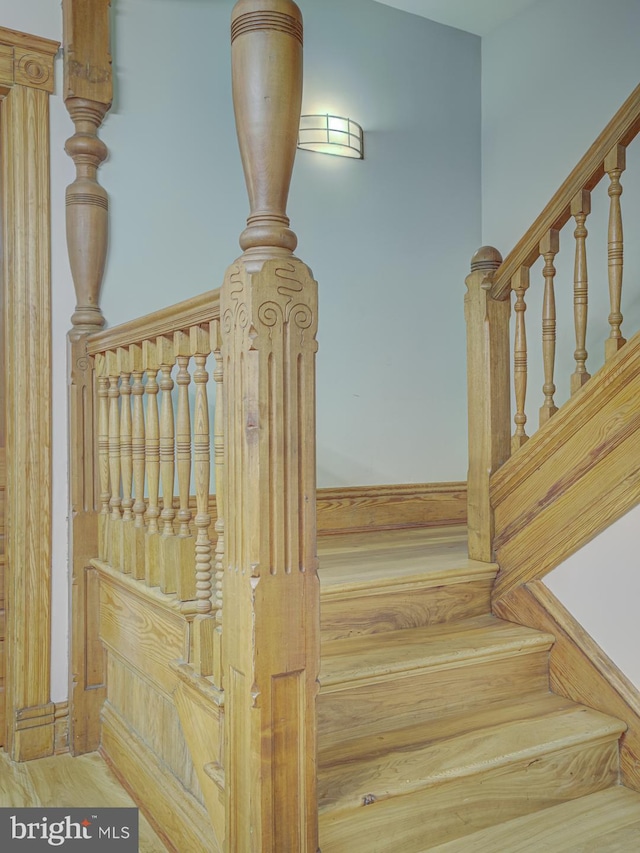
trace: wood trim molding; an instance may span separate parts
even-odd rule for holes
[[[60,46],[58,42],[0,27],[0,88],[10,88],[17,85],[44,91],[51,94],[54,86],[54,58]]]
[[[4,369],[6,396],[7,512],[6,524],[7,674],[6,682],[7,750],[14,761],[50,755],[54,748],[54,716],[50,698],[51,610],[51,331],[49,97],[53,84],[53,59],[59,44],[6,30],[0,30],[1,138],[4,311],[11,320],[5,327],[6,362]]]
[[[69,751],[69,703],[67,701],[54,704],[54,753],[57,755],[65,753]]]
[[[498,598],[524,583],[541,578],[640,501],[640,415],[637,404],[640,393],[640,336],[639,332],[519,450],[502,467],[491,480],[491,496],[497,531],[494,546],[500,569],[493,597]]]
[[[554,692],[618,718],[627,724],[628,729],[621,739],[620,754],[622,780],[626,786],[640,792],[640,693],[544,584],[540,581],[534,581],[511,592],[494,605],[494,612],[501,618],[554,634],[556,639],[550,654],[550,686]]]
[[[327,535],[340,533],[420,527],[443,526],[467,523],[467,488],[464,482],[341,487],[319,489],[317,493],[317,514],[318,534]]]

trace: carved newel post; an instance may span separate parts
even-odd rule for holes
[[[490,477],[510,455],[509,323],[510,317],[510,290],[502,300],[495,300],[491,294],[493,275],[502,261],[500,253],[492,247],[483,247],[474,254],[471,263],[471,274],[466,278],[465,313],[467,329],[468,430],[469,452],[468,485],[468,545],[470,558],[490,562],[493,558],[493,544],[494,524],[489,492]]]
[[[66,221],[68,253],[77,302],[68,336],[70,460],[70,542],[73,571],[71,645],[72,666],[70,736],[71,748],[76,754],[96,749],[99,742],[99,710],[104,698],[103,656],[97,632],[97,580],[88,566],[89,559],[97,554],[98,524],[96,509],[96,479],[94,469],[95,408],[92,364],[87,355],[87,337],[105,325],[99,302],[108,242],[108,196],[97,180],[97,170],[107,155],[107,147],[96,135],[112,100],[111,59],[109,45],[109,0],[63,0],[64,46],[64,85],[65,103],[76,129],[64,148],[76,166],[76,178],[66,191]]]
[[[227,850],[272,853],[316,853],[317,847],[315,708],[319,662],[319,607],[316,552],[315,483],[315,366],[317,315],[317,287],[308,268],[292,254],[297,242],[286,215],[286,203],[295,152],[301,102],[302,26],[300,11],[292,0],[241,0],[234,8],[232,19],[233,92],[238,136],[250,203],[250,213],[240,243],[244,253],[227,271],[221,297],[225,400],[225,527],[226,549],[223,651],[225,702]]]

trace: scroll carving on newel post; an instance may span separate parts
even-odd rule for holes
[[[510,291],[503,300],[494,299],[491,294],[492,277],[502,261],[499,251],[491,247],[482,247],[472,257],[470,275],[466,278],[465,313],[467,328],[468,433],[469,445],[468,494],[468,545],[470,558],[488,562],[492,562],[494,525],[489,493],[490,477],[510,455],[509,323],[510,317]]]
[[[239,143],[251,209],[240,243],[244,253],[226,272],[221,298],[225,428],[225,522],[223,660],[225,699],[225,785],[228,851],[275,853],[317,853],[315,710],[319,664],[319,604],[316,549],[315,484],[315,366],[317,315],[317,286],[308,267],[292,255],[297,243],[285,211],[296,146],[302,90],[302,23],[299,8],[290,0],[239,0],[232,14],[233,95]]]
[[[98,553],[98,517],[96,510],[99,487],[94,465],[97,410],[92,361],[87,354],[87,337],[105,324],[100,307],[100,294],[108,244],[108,195],[97,181],[97,170],[107,155],[107,148],[97,134],[112,101],[111,59],[109,45],[109,0],[63,0],[64,50],[64,97],[75,131],[64,147],[76,166],[76,178],[66,191],[66,221],[68,253],[77,302],[68,336],[70,453],[70,535],[73,578],[72,601],[72,669],[70,731],[71,750],[76,753],[94,750],[99,742],[99,710],[104,698],[103,654],[97,632],[98,600],[97,580],[88,560]]]

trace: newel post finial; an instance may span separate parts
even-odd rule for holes
[[[286,208],[296,148],[302,97],[302,16],[294,0],[240,0],[234,7],[231,24],[233,97],[238,139],[250,204],[250,211],[246,228],[240,236],[240,245],[248,259],[262,260],[266,258],[291,254],[297,246],[297,237],[290,228]]]
[[[471,272],[482,271],[489,273],[498,269],[503,259],[499,251],[491,246],[483,246],[475,252],[471,259]]]
[[[484,246],[475,253],[471,261],[471,273],[466,277],[465,314],[467,330],[468,440],[469,444],[468,499],[469,557],[489,563],[493,558],[494,523],[489,491],[491,474],[508,458],[510,451],[510,411],[509,346],[510,301],[493,299],[491,290],[494,274],[502,262],[501,254],[494,247]]]

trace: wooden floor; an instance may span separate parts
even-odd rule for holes
[[[4,751],[0,751],[0,807],[135,807],[133,801],[119,783],[102,758],[95,753],[73,758],[68,754],[22,763],[11,762]],[[141,813],[139,819],[139,853],[163,853],[167,850]]]

